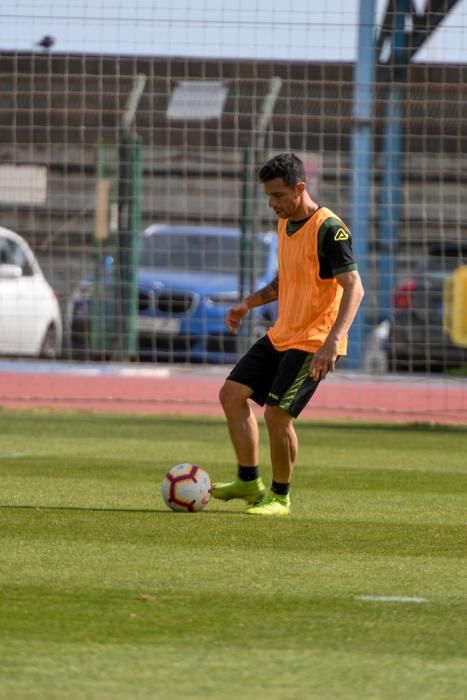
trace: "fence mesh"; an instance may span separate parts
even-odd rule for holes
[[[367,295],[353,346],[352,363],[342,364],[342,372],[365,371],[381,378],[381,394],[394,371],[423,383],[427,372],[436,373],[436,384],[465,391],[467,348],[454,344],[443,330],[443,281],[467,259],[466,217],[467,127],[466,2],[378,2],[375,9],[370,118],[366,127],[371,151],[370,171],[355,174],[359,159],[355,149],[358,56],[365,34],[363,12],[372,2],[299,2],[293,14],[276,1],[229,4],[215,1],[162,3],[136,0],[132,7],[101,1],[91,5],[77,0],[73,3],[3,2],[1,13],[0,178],[1,225],[27,241],[57,296],[59,311],[35,277],[34,263],[21,248],[22,241],[0,231],[0,312],[0,352],[7,357],[46,356],[51,364],[89,361],[195,365],[229,364],[275,320],[275,307],[266,307],[251,320],[240,340],[230,336],[222,320],[229,303],[275,274],[275,220],[255,179],[255,167],[272,154],[292,150],[304,159],[311,195],[343,218],[358,237]],[[369,196],[359,217],[354,213],[360,175],[368,180]]]

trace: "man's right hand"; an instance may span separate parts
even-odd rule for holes
[[[243,301],[230,308],[226,315],[225,320],[226,326],[232,333],[237,334],[239,328],[242,322],[244,316],[248,313],[249,309],[246,303]]]

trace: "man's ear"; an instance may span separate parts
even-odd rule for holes
[[[302,194],[304,191],[306,187],[306,183],[302,181],[298,181],[300,182],[297,182],[296,186],[300,194]]]

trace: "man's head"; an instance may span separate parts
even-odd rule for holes
[[[282,153],[273,157],[262,166],[258,173],[259,180],[263,183],[265,191],[269,199],[269,205],[280,218],[295,218],[300,215],[301,208],[303,201],[303,196],[306,191],[305,186],[306,178],[304,164],[294,153]]]
[[[293,188],[299,182],[306,182],[306,176],[303,162],[293,153],[280,153],[269,160],[259,169],[258,176],[262,184],[280,177],[288,187]]]

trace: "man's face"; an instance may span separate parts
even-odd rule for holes
[[[295,186],[289,187],[282,178],[276,178],[264,183],[264,189],[269,201],[269,207],[274,210],[278,217],[284,219],[292,217],[301,204],[301,196],[305,187],[305,183],[299,181]]]

